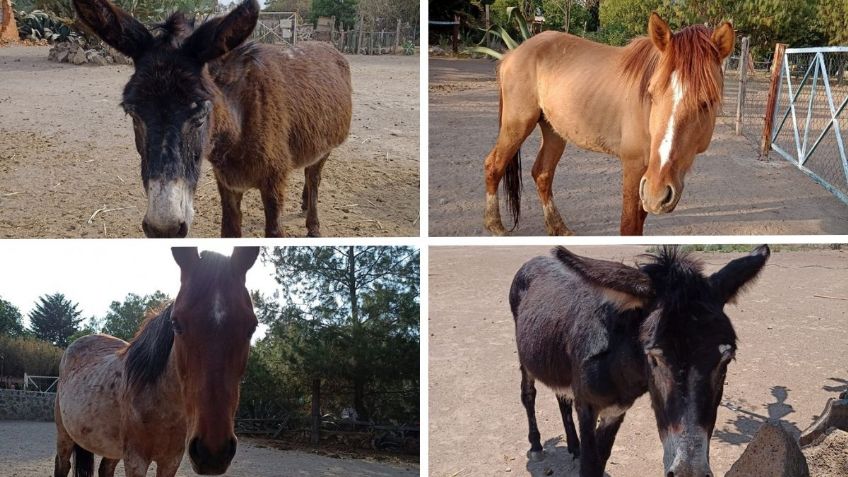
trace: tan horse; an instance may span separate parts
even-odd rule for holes
[[[62,357],[55,409],[57,444],[54,477],[67,477],[74,454],[74,477],[93,476],[94,454],[103,456],[99,470],[100,477],[112,477],[118,462],[123,459],[127,477],[144,477],[151,462],[157,462],[157,477],[174,477],[187,447],[193,469],[200,475],[219,475],[226,471],[236,451],[234,419],[239,399],[239,385],[246,365],[251,337],[257,325],[250,296],[245,286],[245,274],[257,259],[258,247],[236,247],[231,258],[206,251],[199,257],[196,248],[173,248],[173,255],[181,269],[181,287],[176,299],[161,312],[148,318],[130,344],[109,335],[90,335],[73,342]]]
[[[496,144],[485,160],[486,199],[485,226],[494,235],[506,233],[500,217],[497,188],[504,175],[507,202],[517,226],[519,220],[521,183],[520,146],[538,124],[542,132],[542,145],[532,170],[543,208],[547,232],[552,235],[572,235],[553,203],[551,190],[556,166],[568,140],[584,149],[619,156],[623,167],[622,188],[623,201],[620,230],[622,235],[641,235],[647,213],[660,214],[671,212],[679,201],[683,190],[683,180],[696,155],[706,150],[711,140],[723,86],[721,63],[733,50],[734,32],[729,22],[713,31],[696,25],[673,34],[667,24],[654,12],[649,21],[649,37],[635,39],[627,47],[614,47],[596,43],[564,33],[546,32],[536,35],[505,56],[498,68],[500,91],[500,129]]]

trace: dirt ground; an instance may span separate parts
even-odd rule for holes
[[[330,458],[303,452],[276,450],[259,440],[242,438],[239,442],[237,453],[226,475],[232,477],[276,477],[351,476],[364,477],[419,476],[418,466],[413,464],[391,464],[360,460]],[[55,451],[55,424],[48,422],[0,421],[0,467],[5,477],[41,477],[52,474]],[[185,457],[177,477],[190,477],[196,475],[191,469],[189,460]],[[124,476],[123,463],[119,465],[115,476]],[[151,466],[147,476],[153,476],[155,466]]]
[[[47,62],[48,47],[8,46],[0,50],[0,237],[16,238],[35,237],[143,237],[141,222],[147,206],[140,179],[140,160],[135,149],[131,122],[118,105],[124,85],[132,72],[132,66],[79,66]],[[323,236],[417,236],[419,228],[419,57],[381,56],[347,56],[353,70],[354,116],[349,140],[333,153],[325,168],[319,196],[319,213]],[[209,164],[205,164],[195,199],[196,214],[191,237],[218,237],[220,232],[220,210],[218,193]],[[304,178],[300,171],[291,180],[282,223],[288,235],[305,236],[305,218],[301,215],[299,198]],[[261,237],[264,233],[264,217],[258,191],[254,190],[245,194],[243,232],[246,237]]]
[[[848,234],[848,207],[783,159],[759,161],[752,145],[742,136],[736,136],[729,126],[719,120],[709,149],[698,157],[686,180],[684,195],[676,210],[669,215],[648,217],[644,228],[647,235]],[[429,62],[429,212],[430,234],[436,236],[488,235],[482,224],[485,199],[483,163],[498,134],[498,100],[493,61],[431,58]],[[566,223],[578,235],[618,235],[621,204],[619,161],[616,157],[584,151],[573,145],[567,147],[558,168],[554,184],[554,197]],[[524,196],[521,224],[513,235],[545,235],[543,215],[530,171],[540,144],[538,127],[522,147]],[[502,203],[502,212],[507,228],[512,226]]]
[[[513,275],[527,259],[550,252],[547,247],[430,247],[429,358],[430,472],[435,477],[514,475],[577,476],[577,466],[565,449],[562,424],[554,393],[539,385],[536,405],[539,427],[548,456],[541,463],[528,463],[527,419],[520,399],[520,378],[514,340],[514,327],[507,296]],[[730,366],[711,444],[711,464],[715,475],[725,475],[765,419],[779,419],[796,436],[813,422],[828,400],[848,388],[848,306],[848,252],[827,250],[774,252],[760,278],[739,300],[738,305],[725,307],[740,338],[736,360]],[[627,414],[613,449],[607,472],[613,477],[662,474],[662,450],[648,396],[642,396]],[[578,254],[633,263],[635,257],[647,249],[641,246],[570,247]],[[700,253],[710,274],[740,253]]]

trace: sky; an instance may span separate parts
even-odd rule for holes
[[[83,317],[104,317],[111,301],[121,301],[130,292],[142,295],[160,290],[173,297],[178,293],[180,282],[180,271],[173,259],[169,245],[155,240],[125,240],[113,241],[91,240],[7,241],[0,248],[0,297],[18,307],[28,325],[28,315],[40,295],[59,292],[78,305]],[[273,267],[258,260],[246,275],[247,288],[269,294],[280,288],[273,279]],[[208,249],[227,255],[232,254],[232,246],[210,242],[206,245],[199,245],[199,250]]]

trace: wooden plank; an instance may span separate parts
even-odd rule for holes
[[[774,119],[774,112],[778,100],[777,95],[780,84],[781,72],[783,68],[783,61],[787,45],[782,43],[776,43],[772,66],[771,77],[768,97],[766,105],[764,126],[761,140],[760,159],[767,159],[771,146],[771,137]]]
[[[744,109],[748,75],[749,47],[749,37],[747,36],[742,38],[739,69],[739,88],[737,101],[736,120],[735,128],[737,136],[742,134],[744,114]]]

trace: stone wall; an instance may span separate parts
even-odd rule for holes
[[[23,391],[7,389],[0,389],[0,420],[54,421],[54,407],[55,393],[42,393],[30,391]]]

